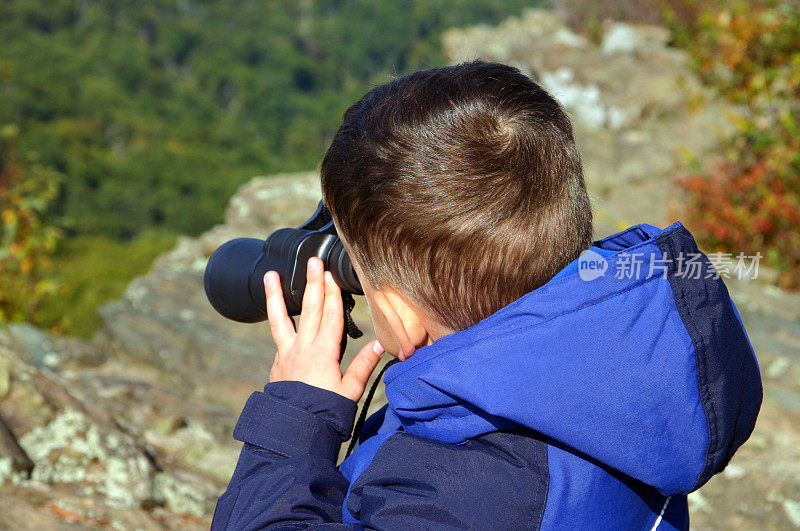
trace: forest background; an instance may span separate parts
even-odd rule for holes
[[[167,0],[6,0],[0,4],[0,287],[0,322],[26,321],[56,332],[89,337],[98,325],[97,306],[120,295],[132,277],[144,274],[155,256],[172,247],[178,234],[197,235],[221,221],[226,203],[240,185],[256,175],[315,169],[346,108],[370,87],[407,72],[444,63],[440,39],[444,29],[481,23],[494,24],[527,8],[551,4],[545,1],[499,0],[333,1]],[[589,1],[557,2],[577,31],[596,38],[606,18],[667,25],[672,31],[673,45],[686,49],[711,93],[742,107],[728,150],[712,161],[687,161],[690,172],[676,177],[686,194],[681,213],[707,250],[762,252],[779,285],[795,289],[800,283],[800,5],[797,1],[722,2],[691,0],[629,0],[596,3]]]

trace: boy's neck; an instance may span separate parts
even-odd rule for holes
[[[421,317],[422,323],[428,334],[428,340],[426,345],[432,345],[437,340],[447,335],[457,332],[458,331],[443,325],[436,320],[429,317],[428,315],[422,314]]]

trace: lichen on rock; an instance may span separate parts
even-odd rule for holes
[[[110,504],[120,507],[138,506],[152,497],[151,487],[154,470],[147,458],[140,450],[134,441],[124,434],[109,432],[93,423],[82,413],[71,409],[65,409],[49,424],[34,429],[20,439],[20,444],[36,464],[32,476],[33,480],[49,483],[80,483],[82,491],[86,493],[96,492],[106,497]]]

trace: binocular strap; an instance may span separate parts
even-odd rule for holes
[[[388,368],[400,360],[397,358],[393,358],[384,365],[372,385],[366,397],[353,431],[352,437],[346,453],[345,458],[349,457],[352,452],[358,443],[359,437],[365,423],[370,404],[374,396],[376,389],[382,381],[384,374]]]

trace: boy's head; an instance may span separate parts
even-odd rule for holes
[[[514,67],[481,61],[415,72],[373,89],[346,111],[343,121],[326,154],[321,167],[322,193],[366,291],[379,339],[391,354],[394,338],[384,337],[406,310],[446,331],[463,330],[545,283],[592,244],[592,214],[570,121],[556,100]],[[406,308],[383,308],[397,302]],[[381,315],[394,309],[397,316]]]

